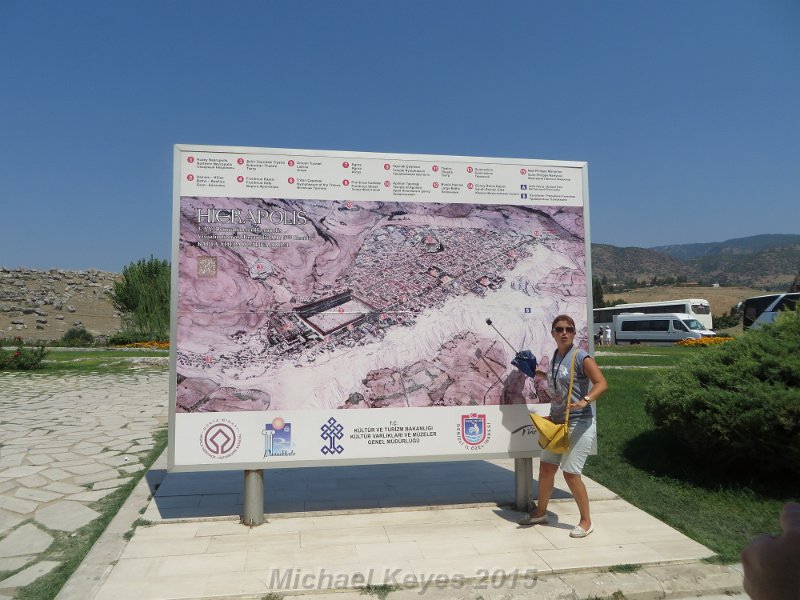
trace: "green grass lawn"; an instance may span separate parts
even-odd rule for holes
[[[660,369],[607,369],[603,372],[609,383],[609,390],[598,403],[598,455],[590,458],[584,471],[587,476],[614,491],[621,497],[715,551],[721,563],[739,561],[739,553],[752,537],[761,533],[779,531],[778,516],[784,502],[797,499],[800,489],[799,482],[764,480],[759,473],[745,472],[723,475],[713,468],[708,460],[690,455],[664,432],[657,430],[644,410],[643,391]],[[670,369],[681,357],[702,354],[703,348],[627,348],[619,354],[598,357],[599,366],[642,366],[657,358],[657,363]]]
[[[168,357],[169,350],[131,349],[126,350],[118,349],[83,349],[74,351],[66,350],[48,350],[44,360],[43,367],[38,373],[72,372],[84,373],[103,372],[122,372],[131,368],[132,364],[136,364],[136,359],[149,358]]]

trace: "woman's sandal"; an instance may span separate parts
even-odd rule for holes
[[[548,515],[546,514],[541,516],[536,517],[529,515],[522,519],[517,522],[520,526],[526,527],[539,524],[547,524],[549,521]]]
[[[581,526],[577,526],[570,532],[569,536],[572,538],[585,538],[594,531],[593,525],[589,526],[588,530],[584,530]]]

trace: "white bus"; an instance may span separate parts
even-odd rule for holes
[[[749,298],[743,301],[743,327],[745,330],[749,328],[757,328],[765,324],[773,322],[779,312],[786,310],[795,310],[800,299],[800,293],[787,293],[785,294],[772,294]]]
[[[630,313],[677,313],[686,314],[700,322],[706,330],[711,330],[713,326],[710,303],[704,299],[681,299],[664,301],[621,304],[613,307],[603,308],[597,308],[593,310],[594,326],[610,325],[615,315]]]

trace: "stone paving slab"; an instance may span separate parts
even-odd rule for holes
[[[23,587],[32,583],[42,576],[47,574],[61,563],[53,561],[40,561],[28,567],[16,574],[10,577],[0,581],[0,589],[5,589]]]
[[[67,500],[60,500],[41,509],[36,512],[36,520],[50,529],[65,531],[75,531],[97,518],[100,514],[81,503]]]
[[[0,541],[0,557],[4,558],[41,553],[49,547],[53,541],[53,537],[49,534],[41,530],[31,523],[27,523],[16,529]]]
[[[0,558],[0,572],[5,571],[14,571],[19,569],[36,558],[36,555],[24,555],[20,556],[15,556],[8,558]]]

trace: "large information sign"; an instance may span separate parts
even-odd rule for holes
[[[530,350],[546,366],[555,346],[549,331],[553,317],[564,312],[576,319],[580,344],[587,342],[588,202],[586,163],[535,160],[180,145],[175,148],[171,385],[169,464],[171,470],[212,470],[529,456],[539,453],[528,411],[549,412],[546,383],[526,376],[510,363],[518,350]]]

